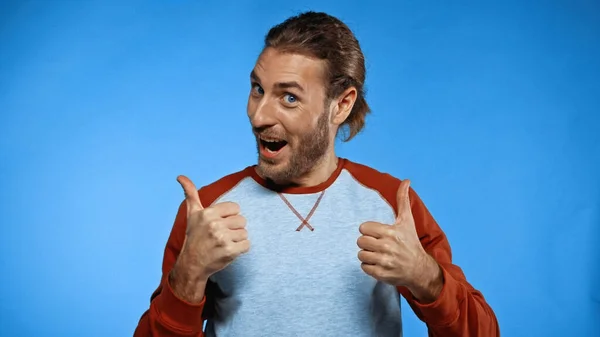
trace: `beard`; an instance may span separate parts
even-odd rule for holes
[[[325,156],[328,150],[331,141],[330,137],[329,118],[327,111],[323,111],[318,120],[316,127],[312,130],[302,135],[295,144],[296,148],[291,148],[291,154],[287,163],[279,163],[275,160],[271,160],[267,158],[259,158],[258,164],[256,169],[258,174],[264,178],[278,184],[287,184],[299,177],[311,171],[314,167],[318,165]]]

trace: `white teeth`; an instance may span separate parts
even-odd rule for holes
[[[269,139],[259,138],[263,141],[271,143],[281,142],[281,140],[271,139]]]

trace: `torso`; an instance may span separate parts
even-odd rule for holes
[[[231,201],[238,203],[246,220],[251,247],[248,253],[239,257],[229,266],[211,278],[220,290],[221,295],[214,299],[216,314],[208,320],[206,334],[212,336],[402,336],[399,295],[395,287],[377,281],[362,271],[357,255],[359,250],[356,242],[360,235],[359,225],[367,220],[390,224],[394,221],[394,209],[378,190],[364,186],[352,171],[343,168],[332,184],[326,188],[318,206],[308,222],[314,231],[305,226],[298,230],[302,222],[277,193],[264,187],[251,177],[244,178],[232,189],[223,194],[216,202]],[[303,194],[283,194],[302,217],[306,218],[322,191]]]

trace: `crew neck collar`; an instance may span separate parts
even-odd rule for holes
[[[347,159],[343,158],[338,158],[337,168],[330,176],[327,180],[317,185],[306,187],[283,187],[276,185],[271,182],[266,180],[259,176],[256,170],[256,165],[249,167],[249,173],[252,178],[259,184],[264,187],[270,190],[281,193],[290,194],[307,194],[318,193],[323,191],[332,185],[339,176],[347,161]]]

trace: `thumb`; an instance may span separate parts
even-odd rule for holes
[[[411,213],[411,209],[409,197],[410,184],[410,180],[406,179],[400,183],[397,193],[397,214],[396,221],[398,224],[400,220],[404,218]]]
[[[199,211],[203,209],[198,193],[198,191],[192,181],[184,175],[179,175],[177,179],[184,191],[188,214],[193,211]]]

